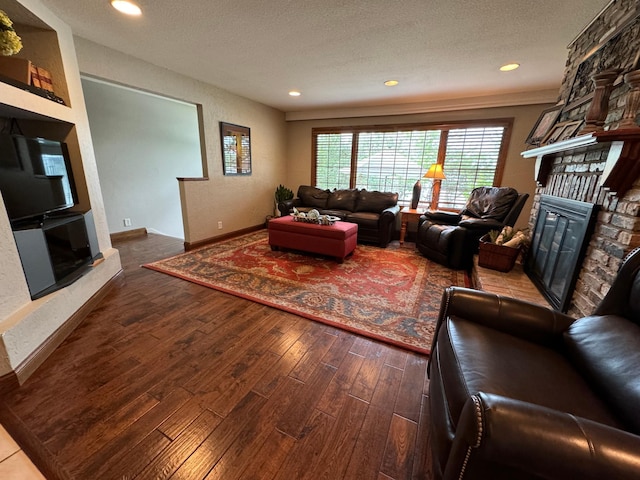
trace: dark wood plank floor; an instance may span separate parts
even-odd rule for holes
[[[125,269],[124,279],[21,388],[3,397],[2,421],[49,478],[93,479],[260,479],[395,480],[431,478],[429,457],[426,357],[140,267],[144,263],[182,252],[182,242],[167,237],[153,235],[116,243]]]

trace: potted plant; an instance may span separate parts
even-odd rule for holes
[[[286,187],[281,184],[275,190],[274,198],[275,200],[274,217],[282,216],[278,208],[278,204],[281,202],[293,199],[294,195],[293,191]]]

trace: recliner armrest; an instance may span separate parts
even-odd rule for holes
[[[481,324],[524,339],[552,347],[556,346],[562,342],[562,333],[576,320],[571,317],[560,312],[530,302],[477,290],[461,287],[449,287],[444,291],[432,347],[434,352],[437,339],[437,334],[442,323],[447,317],[458,317]]]
[[[467,400],[458,423],[451,451],[444,474],[444,479],[473,478],[486,478],[486,472],[490,470],[508,472],[515,478],[533,478],[562,479],[571,478],[592,479],[613,478],[625,480],[640,478],[640,437],[628,432],[563,412],[502,396],[480,392]]]
[[[420,223],[426,220],[428,220],[434,223],[450,225],[457,225],[463,217],[458,213],[442,211],[426,211],[420,218]]]
[[[504,224],[494,219],[473,218],[469,218],[465,218],[459,222],[459,226],[474,230],[480,230],[488,232],[490,230],[496,230],[501,231]]]

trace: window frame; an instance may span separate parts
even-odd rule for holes
[[[492,186],[501,186],[509,146],[512,132],[514,119],[510,118],[501,118],[444,122],[432,122],[389,124],[381,124],[350,126],[312,127],[311,176],[310,185],[316,186],[317,164],[317,149],[318,145],[317,138],[319,134],[344,134],[351,133],[353,136],[352,140],[349,188],[354,188],[357,174],[358,134],[365,132],[397,132],[411,130],[441,130],[441,135],[437,158],[437,163],[443,164],[446,175],[446,166],[445,162],[447,137],[449,130],[494,127],[503,127],[504,129],[501,145],[499,150],[497,162]],[[439,208],[437,204],[429,208]],[[444,210],[455,210],[446,208],[440,208]],[[402,205],[407,202],[398,202]]]

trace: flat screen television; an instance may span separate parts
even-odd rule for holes
[[[13,222],[41,217],[70,208],[78,201],[67,146],[63,142],[36,137],[8,134],[0,134],[0,189],[9,218]]]

